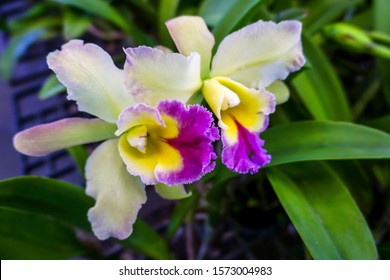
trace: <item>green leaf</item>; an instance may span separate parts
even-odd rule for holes
[[[172,18],[176,15],[180,0],[160,0],[160,3],[158,12],[158,21],[159,35],[161,40],[163,44],[164,45],[170,48],[173,46],[173,41],[170,36],[165,24],[166,21]]]
[[[385,132],[390,133],[390,114],[385,116],[372,120],[364,122],[363,124],[373,128],[381,130]]]
[[[77,239],[73,229],[52,218],[24,211],[4,207],[0,207],[0,223],[2,226],[0,229],[0,245],[1,243],[0,256],[1,259],[63,259],[82,255],[86,250]]]
[[[265,141],[265,147],[272,156],[271,162],[268,166],[292,162],[314,160],[349,159],[371,159],[390,158],[390,135],[381,131],[360,125],[350,123],[323,121],[302,121],[273,127],[265,131],[262,136]]]
[[[336,19],[344,12],[348,9],[356,6],[362,3],[362,0],[319,0],[315,1],[311,1],[307,7],[308,11],[308,15],[303,21],[304,26],[307,33],[311,34],[319,30],[323,26],[328,23]]]
[[[60,83],[57,78],[55,74],[53,74],[49,76],[49,77],[45,82],[40,90],[38,94],[38,97],[41,99],[46,99],[53,96],[57,95],[65,91],[65,86]]]
[[[350,109],[346,98],[346,94],[337,75],[320,48],[303,32],[303,46],[306,58],[308,59],[312,67],[302,72],[293,79],[292,82],[294,88],[307,109],[316,120],[326,120],[349,121],[352,119]]]
[[[388,4],[389,4],[388,0],[374,0],[374,22],[375,30],[381,32],[386,33],[390,36],[390,18],[387,11],[388,9]],[[387,102],[388,108],[390,108],[390,65],[387,59],[378,59],[378,66],[380,71],[381,79],[382,77],[383,89],[384,95]]]
[[[227,0],[223,1],[217,0],[207,0],[203,1],[199,9],[199,16],[200,16],[204,19],[207,24],[208,25],[213,27],[219,23],[224,17],[226,13],[230,10],[233,5],[242,0]]]
[[[39,40],[44,32],[44,29],[32,30],[34,31],[24,33],[18,36],[12,37],[3,53],[3,54],[0,58],[0,75],[6,80],[10,79],[16,64],[29,47],[34,43]]]
[[[77,13],[70,9],[66,9],[63,20],[63,35],[65,39],[66,40],[70,40],[82,36],[91,25],[91,21],[90,17]]]
[[[85,173],[85,166],[89,155],[87,151],[84,146],[80,145],[78,146],[74,146],[67,149],[67,150],[74,160],[75,161],[79,171],[82,176],[84,177]]]
[[[133,232],[131,236],[127,239],[120,242],[126,247],[137,250],[154,259],[165,260],[172,259],[167,243],[153,228],[144,222],[140,219],[138,219],[133,226]]]
[[[120,14],[118,10],[108,3],[104,1],[100,0],[47,0],[49,1],[72,6],[80,9],[88,13],[99,16],[111,22],[119,27],[127,33],[132,33],[131,27],[131,23],[130,23]]]
[[[87,212],[94,204],[94,200],[86,195],[83,189],[74,185],[64,182],[48,178],[31,176],[24,176],[0,181],[0,206],[8,207],[42,215],[46,215],[57,219],[69,225],[75,226],[87,231],[91,231],[87,216]]]
[[[276,168],[270,168],[267,173],[273,187],[279,199],[305,244],[314,259],[377,259],[377,254],[375,244],[370,230],[356,204],[341,180],[325,163],[306,163],[292,164]]]
[[[229,10],[226,11],[222,19],[218,23],[213,30],[213,32],[215,39],[215,44],[217,47],[224,37],[231,33],[240,21],[247,16],[251,9],[261,2],[261,0],[240,0],[242,1],[237,1],[231,6]]]
[[[276,14],[274,18],[273,19],[274,21],[279,22],[285,20],[300,20],[304,19],[307,15],[308,14],[308,10],[305,8],[298,7],[296,8],[292,8],[284,10]]]
[[[91,232],[91,228],[87,218],[87,212],[95,203],[91,197],[87,196],[82,188],[68,183],[49,178],[30,176],[24,176],[0,181],[0,206],[29,212],[35,215],[43,215],[48,218],[55,219],[59,222]],[[168,259],[170,256],[167,243],[161,236],[156,233],[154,229],[138,218],[134,226],[133,232],[129,239],[123,241],[123,244],[130,248],[133,248],[151,258],[162,259]],[[30,228],[23,228],[24,232],[30,230]]]

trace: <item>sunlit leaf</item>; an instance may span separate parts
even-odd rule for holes
[[[218,24],[219,21],[223,19],[226,13],[230,10],[233,5],[242,0],[227,0],[223,1],[217,0],[207,0],[203,1],[199,8],[199,16],[201,16],[205,21],[208,25],[213,27]]]
[[[227,10],[223,17],[218,23],[213,30],[213,32],[215,39],[216,45],[217,47],[223,38],[233,31],[236,26],[251,10],[253,8],[263,0],[243,0],[241,1],[237,1],[231,6],[229,10]]]
[[[273,127],[265,131],[262,135],[266,142],[265,147],[272,158],[269,166],[298,161],[319,160],[344,159],[371,159],[390,158],[390,135],[381,131],[360,125],[350,123],[322,121],[304,121]]]
[[[326,164],[312,163],[288,164],[282,167],[271,168],[266,172],[279,199],[313,258],[318,259],[377,259],[377,254],[375,244],[369,228],[350,194],[340,179]]]
[[[326,120],[351,121],[351,113],[347,101],[345,92],[338,77],[335,73],[335,71],[319,47],[312,41],[308,35],[303,34],[303,42],[304,52],[312,67],[302,72],[293,79],[292,82],[294,88],[307,109],[313,116],[316,120]]]

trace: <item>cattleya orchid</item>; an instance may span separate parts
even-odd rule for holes
[[[274,112],[276,103],[274,93],[268,92],[281,87],[279,81],[286,78],[290,72],[299,70],[305,62],[301,45],[301,24],[297,21],[286,21],[279,23],[259,21],[243,28],[225,37],[212,58],[212,49],[214,45],[214,38],[202,18],[194,16],[182,16],[171,20],[166,23],[168,29],[175,44],[181,55],[163,52],[159,49],[142,46],[137,48],[130,48],[126,49],[127,58],[124,70],[127,76],[127,87],[137,101],[156,105],[162,95],[166,99],[188,100],[195,92],[200,90],[209,106],[219,121],[219,126],[222,130],[223,149],[222,154],[222,162],[231,170],[241,173],[255,173],[262,166],[270,162],[271,158],[262,147],[264,142],[258,135],[268,127],[268,115]]]
[[[264,141],[258,136],[268,125],[268,115],[274,111],[276,104],[273,89],[280,87],[280,80],[285,79],[290,72],[298,70],[304,63],[300,38],[301,24],[295,20],[278,23],[259,21],[229,35],[223,40],[212,59],[214,39],[201,17],[183,16],[167,21],[167,27],[180,53],[173,53],[166,49],[143,46],[125,49],[126,61],[123,70],[116,67],[108,54],[98,46],[75,39],[62,46],[61,50],[49,54],[47,61],[59,80],[67,89],[69,99],[76,101],[79,109],[98,117],[93,119],[71,118],[34,127],[18,133],[14,139],[14,145],[18,151],[31,156],[41,156],[66,147],[100,141],[104,141],[92,152],[86,164],[87,194],[97,199],[95,206],[89,210],[88,217],[95,235],[100,239],[112,237],[123,239],[130,235],[139,209],[146,200],[145,185],[155,185],[157,192],[165,198],[180,198],[188,196],[182,184],[194,182],[214,168],[216,156],[213,150],[212,142],[219,139],[218,129],[214,125],[211,113],[200,105],[184,105],[191,101],[197,92],[201,92],[204,98],[218,120],[218,124],[222,131],[222,162],[233,171],[241,173],[253,173],[272,159],[263,148]]]
[[[105,140],[93,152],[88,159],[86,166],[86,193],[96,199],[96,205],[89,210],[88,217],[95,235],[102,240],[111,236],[121,239],[127,238],[132,232],[132,227],[141,206],[146,201],[145,184],[154,184],[161,195],[170,198],[179,198],[187,195],[182,184],[194,182],[214,168],[216,155],[213,151],[212,141],[219,139],[218,129],[213,125],[212,114],[200,105],[191,105],[186,108],[183,102],[172,100],[160,101],[157,105],[152,107],[142,103],[136,103],[125,87],[125,73],[115,66],[110,56],[99,47],[93,44],[85,44],[79,40],[74,40],[62,46],[62,50],[49,54],[47,61],[50,68],[56,73],[58,80],[66,86],[68,93],[68,98],[76,101],[80,109],[98,117],[94,119],[71,118],[34,127],[18,133],[14,138],[14,145],[18,151],[31,156],[43,156],[51,152],[71,146]]]

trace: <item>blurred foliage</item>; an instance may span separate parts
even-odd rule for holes
[[[133,235],[121,244],[121,249],[108,254],[91,234],[85,215],[92,202],[79,188],[51,179],[25,177],[7,180],[0,183],[0,223],[10,225],[0,230],[0,242],[12,245],[0,248],[0,258],[67,258],[81,255],[90,258],[121,258],[123,250],[131,249],[149,258],[300,259],[306,258],[325,259],[389,259],[390,229],[390,107],[390,20],[387,0],[159,0],[59,0],[31,1],[31,8],[21,17],[9,22],[0,22],[0,26],[10,35],[9,43],[1,59],[0,69],[3,77],[10,78],[15,65],[29,47],[38,41],[61,35],[64,41],[74,38],[83,38],[119,48],[140,44],[174,46],[164,26],[167,19],[184,14],[202,15],[219,43],[229,33],[259,19],[277,21],[295,19],[303,21],[303,45],[307,63],[301,71],[290,76],[286,82],[290,90],[290,100],[278,107],[270,120],[271,127],[263,133],[267,149],[273,157],[272,163],[255,175],[239,175],[228,171],[219,161],[214,171],[201,181],[191,185],[192,196],[175,203],[171,216],[162,223],[151,218],[152,227],[141,221],[137,222]],[[41,98],[47,98],[63,91],[63,87],[51,76],[39,94]],[[78,146],[69,150],[82,170],[86,157],[86,151]],[[103,244],[112,248],[119,245],[114,239]],[[114,53],[119,61],[123,61],[123,54]],[[33,222],[40,227],[35,233]]]

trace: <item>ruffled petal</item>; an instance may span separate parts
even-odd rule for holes
[[[161,118],[159,111],[156,109],[148,106],[141,103],[134,106],[124,109],[120,115],[117,121],[118,130],[116,132],[117,137],[129,129],[141,125],[159,125],[165,127],[165,123]]]
[[[86,170],[87,185],[86,192],[88,195],[96,199],[96,205],[88,211],[88,217],[95,235],[102,240],[112,237],[123,239],[127,238],[132,232],[132,228],[137,216],[139,210],[146,201],[145,187],[138,177],[131,176],[126,170],[126,168],[118,152],[118,140],[108,140],[100,145],[91,155],[87,161]]]
[[[85,44],[80,40],[73,40],[63,45],[61,51],[55,51],[49,54],[47,58],[47,62],[49,66],[56,74],[59,81],[67,88],[68,94],[68,99],[76,101],[80,111],[84,111],[96,116],[108,122],[114,123],[123,108],[134,104],[134,100],[127,90],[124,84],[125,78],[123,70],[118,69],[114,64],[110,56],[102,49],[98,46],[93,44]]]
[[[243,84],[248,87],[258,88],[262,88],[266,87],[276,80],[284,80],[290,72],[296,71],[302,67],[305,62],[302,52],[301,41],[301,23],[297,21],[284,21],[277,24],[273,22],[258,21],[241,29],[227,36],[221,43],[213,59],[212,64],[211,77],[222,76],[226,76]]]
[[[196,53],[191,53],[188,57],[175,53],[166,53],[156,48],[142,46],[135,48],[129,48],[125,50],[127,58],[125,64],[126,82],[126,86],[138,102],[142,102],[150,106],[156,106],[161,100],[177,100],[185,102],[201,87],[200,70],[200,56]]]
[[[236,143],[232,145],[230,143],[227,139],[224,132],[222,132],[223,149],[222,154],[222,163],[226,165],[230,169],[235,172],[244,174],[249,172],[252,174],[256,173],[259,169],[261,167],[269,163],[272,157],[266,153],[268,152],[264,149],[263,150],[264,140],[260,139],[259,133],[251,132],[237,122],[238,138]]]
[[[43,156],[58,150],[73,146],[100,141],[115,137],[114,133],[116,128],[113,124],[97,119],[69,118],[54,122],[33,127],[20,132],[15,135],[13,141],[14,147],[21,153],[31,156]]]
[[[136,105],[125,109],[120,115],[117,123],[118,127],[117,135],[124,133],[119,140],[119,151],[121,156],[127,167],[128,172],[135,176],[140,176],[143,183],[151,185],[159,182],[155,175],[155,170],[158,163],[165,164],[167,168],[176,170],[182,168],[182,160],[178,152],[164,141],[161,141],[162,137],[172,138],[178,135],[177,123],[173,119],[163,118],[157,109],[141,104]]]
[[[181,199],[187,198],[187,197],[191,196],[192,192],[187,192],[183,184],[173,186],[169,186],[160,183],[160,184],[155,185],[156,192],[162,197],[166,199],[176,200]]]
[[[178,124],[178,129],[179,133],[177,137],[168,139],[166,143],[178,151],[183,161],[181,170],[176,170],[172,171],[168,169],[162,164],[156,165],[156,176],[160,182],[170,185],[191,183],[199,179],[206,174],[214,169],[216,156],[213,147],[212,142],[219,139],[218,129],[214,126],[211,113],[206,110],[200,105],[191,105],[186,109],[183,103],[176,101],[167,102],[163,101],[157,106],[162,115],[166,115],[176,120]]]
[[[265,142],[259,138],[260,132],[266,129],[268,125],[268,115],[275,111],[275,99],[274,95],[265,90],[256,90],[247,88],[241,84],[225,77],[219,77],[206,81],[202,90],[206,100],[219,119],[219,123],[222,130],[222,140],[223,144],[222,161],[229,169],[239,173],[255,173],[262,166],[266,164],[270,161],[270,157],[262,147]]]
[[[158,104],[157,109],[151,108],[143,104],[126,109],[121,115],[118,122],[128,122],[124,119],[137,120],[132,127],[128,127],[126,132],[119,138],[119,151],[129,173],[140,177],[145,184],[154,184],[163,183],[171,186],[181,184],[190,183],[200,178],[206,173],[211,171],[215,165],[212,161],[216,158],[211,142],[218,139],[218,130],[213,126],[211,114],[199,105],[193,105],[186,109],[184,104],[178,101],[164,101]],[[145,119],[144,123],[140,123],[141,117]],[[154,123],[149,120],[154,120]]]
[[[202,18],[197,16],[180,16],[166,22],[166,25],[171,36],[174,41],[176,46],[180,53],[187,56],[194,52],[200,53],[201,59],[201,77],[203,78],[208,76],[210,71],[210,64],[213,46],[215,42],[214,37],[208,29],[206,24]]]

